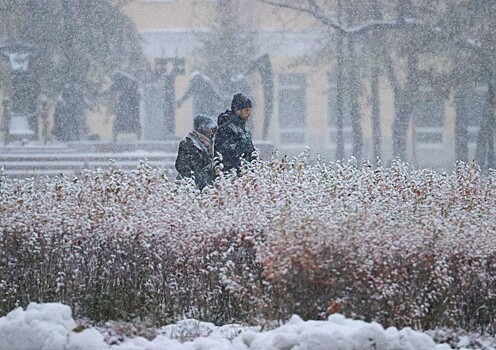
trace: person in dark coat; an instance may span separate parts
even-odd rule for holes
[[[41,136],[44,143],[46,145],[49,139],[49,123],[48,118],[49,110],[49,106],[47,97],[45,95],[41,95],[39,99],[39,103],[37,113],[38,118],[41,124]]]
[[[7,145],[9,141],[10,135],[11,111],[10,113],[10,102],[11,102],[9,98],[4,98],[2,102],[3,110],[2,116],[2,120],[0,126],[0,128],[4,138],[4,145]]]
[[[214,120],[205,115],[200,114],[195,117],[193,125],[193,131],[188,134],[184,140],[180,142],[178,154],[175,164],[176,169],[179,173],[178,178],[193,178],[197,187],[201,190],[206,186],[212,184],[215,178],[213,144],[213,139],[217,129],[217,125]]]
[[[141,137],[140,108],[141,93],[140,95],[138,82],[134,78],[123,73],[116,73],[115,81],[109,90],[109,92],[116,94],[118,97],[118,102],[115,113],[115,118],[112,130],[112,138],[115,143],[119,133],[134,133],[139,141]]]
[[[59,97],[55,107],[54,118],[54,124],[52,132],[56,140],[63,141],[78,141],[82,139],[87,135],[88,129],[86,122],[86,110],[88,106],[85,100],[85,96],[80,85],[75,83],[71,83],[64,86],[64,90]]]
[[[239,170],[241,166],[241,157],[247,161],[251,162],[256,156],[252,153],[256,150],[253,144],[251,134],[246,128],[246,122],[251,117],[252,111],[252,103],[250,99],[242,93],[234,94],[231,104],[231,110],[227,110],[218,116],[218,129],[215,140],[215,153],[221,155],[223,167],[223,171],[227,172],[233,169]]]

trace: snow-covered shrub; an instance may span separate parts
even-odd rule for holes
[[[359,168],[351,159],[349,164],[338,163],[329,165],[322,162],[310,167],[300,160],[288,163],[279,180],[274,180],[275,187],[287,188],[278,193],[279,209],[257,257],[264,262],[264,276],[272,283],[276,299],[288,309],[282,309],[283,314],[296,313],[308,317],[337,311],[389,324],[427,328],[440,324],[463,327],[469,329],[492,325],[494,331],[494,313],[496,309],[496,207],[496,178],[494,173],[483,177],[475,165],[457,164],[452,174],[410,169],[406,163],[395,162],[388,168],[381,166],[374,168],[367,164]]]
[[[287,319],[293,312],[310,319],[338,311],[347,315],[401,327],[459,326],[469,330],[494,326],[496,310],[496,208],[496,174],[482,175],[475,165],[458,164],[450,174],[426,170],[413,170],[406,163],[395,162],[389,167],[337,162],[309,161],[309,153],[297,158],[253,163],[245,168],[242,176],[222,175],[212,187],[198,191],[191,180],[170,181],[164,173],[143,163],[130,173],[110,165],[108,170],[87,171],[81,176],[19,181],[0,178],[0,315],[31,301],[41,302],[60,301],[70,305],[76,315],[96,320],[121,320],[147,319],[160,324],[190,316],[219,324],[229,322],[256,322],[262,319]]]
[[[138,318],[164,322],[186,316],[212,320],[219,323],[237,319],[248,319],[262,289],[261,271],[254,259],[254,243],[241,238],[238,222],[221,221],[211,215],[219,205],[210,200],[215,194],[200,194],[191,181],[178,183],[168,181],[164,174],[143,162],[134,172],[125,172],[112,166],[107,170],[87,171],[82,177],[29,180],[2,180],[0,211],[0,305],[1,314],[30,301],[62,301],[72,306],[76,314],[98,320],[119,319],[129,320]]]

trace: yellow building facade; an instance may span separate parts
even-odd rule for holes
[[[336,131],[332,121],[334,80],[332,66],[295,64],[302,56],[317,53],[327,31],[316,20],[307,15],[267,5],[251,0],[240,2],[241,13],[254,34],[257,52],[255,56],[267,53],[272,63],[275,89],[274,110],[267,137],[281,155],[295,155],[301,153],[308,146],[313,153],[318,153],[331,160],[335,160]],[[125,12],[135,23],[143,39],[144,52],[152,61],[157,58],[185,58],[185,74],[176,78],[175,95],[180,97],[186,90],[193,71],[191,58],[194,50],[199,47],[198,33],[210,31],[215,21],[217,0],[143,0],[135,1],[125,8]],[[427,103],[416,109],[408,132],[407,149],[408,160],[413,166],[451,169],[455,161],[455,103],[452,97]],[[392,159],[392,126],[395,112],[392,89],[384,77],[380,84],[380,118],[382,159],[386,164]],[[361,100],[362,126],[364,141],[364,157],[372,157],[372,139],[371,104],[366,86]],[[252,93],[255,104],[252,131],[255,139],[262,139],[263,98],[257,77],[250,77],[254,89]],[[176,112],[176,137],[183,137],[190,129],[193,116],[193,110],[190,101],[181,106]],[[345,116],[344,126],[345,148],[345,158],[352,154],[351,125]],[[474,155],[477,126],[469,126],[469,158]],[[289,105],[292,109],[291,119],[286,118]]]
[[[336,81],[334,63],[304,64],[300,62],[304,56],[318,53],[330,32],[317,21],[308,15],[271,6],[252,0],[239,1],[241,19],[253,34],[256,51],[252,57],[268,54],[273,69],[274,87],[274,107],[267,134],[267,139],[263,140],[264,97],[259,75],[251,74],[248,78],[252,88],[250,95],[254,102],[254,114],[250,125],[254,139],[261,143],[269,143],[278,151],[279,157],[286,155],[293,156],[299,154],[309,147],[312,154],[320,154],[331,160],[335,160],[336,149],[335,104]],[[158,60],[181,61],[184,70],[174,78],[174,94],[176,100],[185,94],[195,72],[193,55],[201,46],[199,35],[210,32],[216,21],[217,0],[136,0],[122,8],[135,24],[141,36],[143,50],[154,70]],[[407,159],[413,166],[451,169],[455,161],[455,117],[457,105],[452,97],[419,105],[412,117],[407,138]],[[161,116],[160,108],[155,108],[161,99],[162,81],[151,83],[143,79],[141,88],[142,94],[141,119],[144,140],[161,139],[160,130],[157,125]],[[379,85],[381,146],[383,163],[388,164],[392,157],[392,126],[395,114],[393,93],[389,83],[383,76]],[[363,158],[373,158],[372,111],[369,87],[364,84],[361,93],[361,123],[364,141]],[[178,140],[184,137],[191,129],[195,112],[194,101],[190,98],[176,108],[172,137]],[[89,112],[87,118],[89,127],[104,141],[112,139],[111,115],[104,109]],[[466,110],[475,115],[481,107],[481,89],[470,91],[473,98],[467,99]],[[351,122],[345,113],[344,121],[345,159],[352,154]],[[469,158],[474,156],[477,124],[468,125],[469,139]],[[226,103],[213,117],[230,106]]]

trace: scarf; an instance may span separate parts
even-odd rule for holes
[[[213,157],[213,153],[212,140],[203,134],[195,130],[191,131],[188,136],[190,137],[197,148]]]

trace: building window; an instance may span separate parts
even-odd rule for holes
[[[334,70],[332,73],[328,73],[328,83],[327,106],[328,143],[335,147],[337,144],[337,135],[338,131],[337,124],[337,96],[336,73]],[[349,106],[350,106],[348,94],[346,93],[346,89],[344,89],[343,94],[343,139],[344,145],[347,149],[352,147],[353,137],[352,120]]]
[[[413,103],[412,112],[412,117],[414,125],[414,134],[415,140],[418,145],[430,145],[441,144],[443,143],[444,121],[444,102],[442,98],[434,96],[431,90],[424,90],[425,94]]]
[[[290,145],[301,145],[306,143],[306,78],[304,74],[280,74],[279,79],[278,106],[279,129],[280,143]]]

